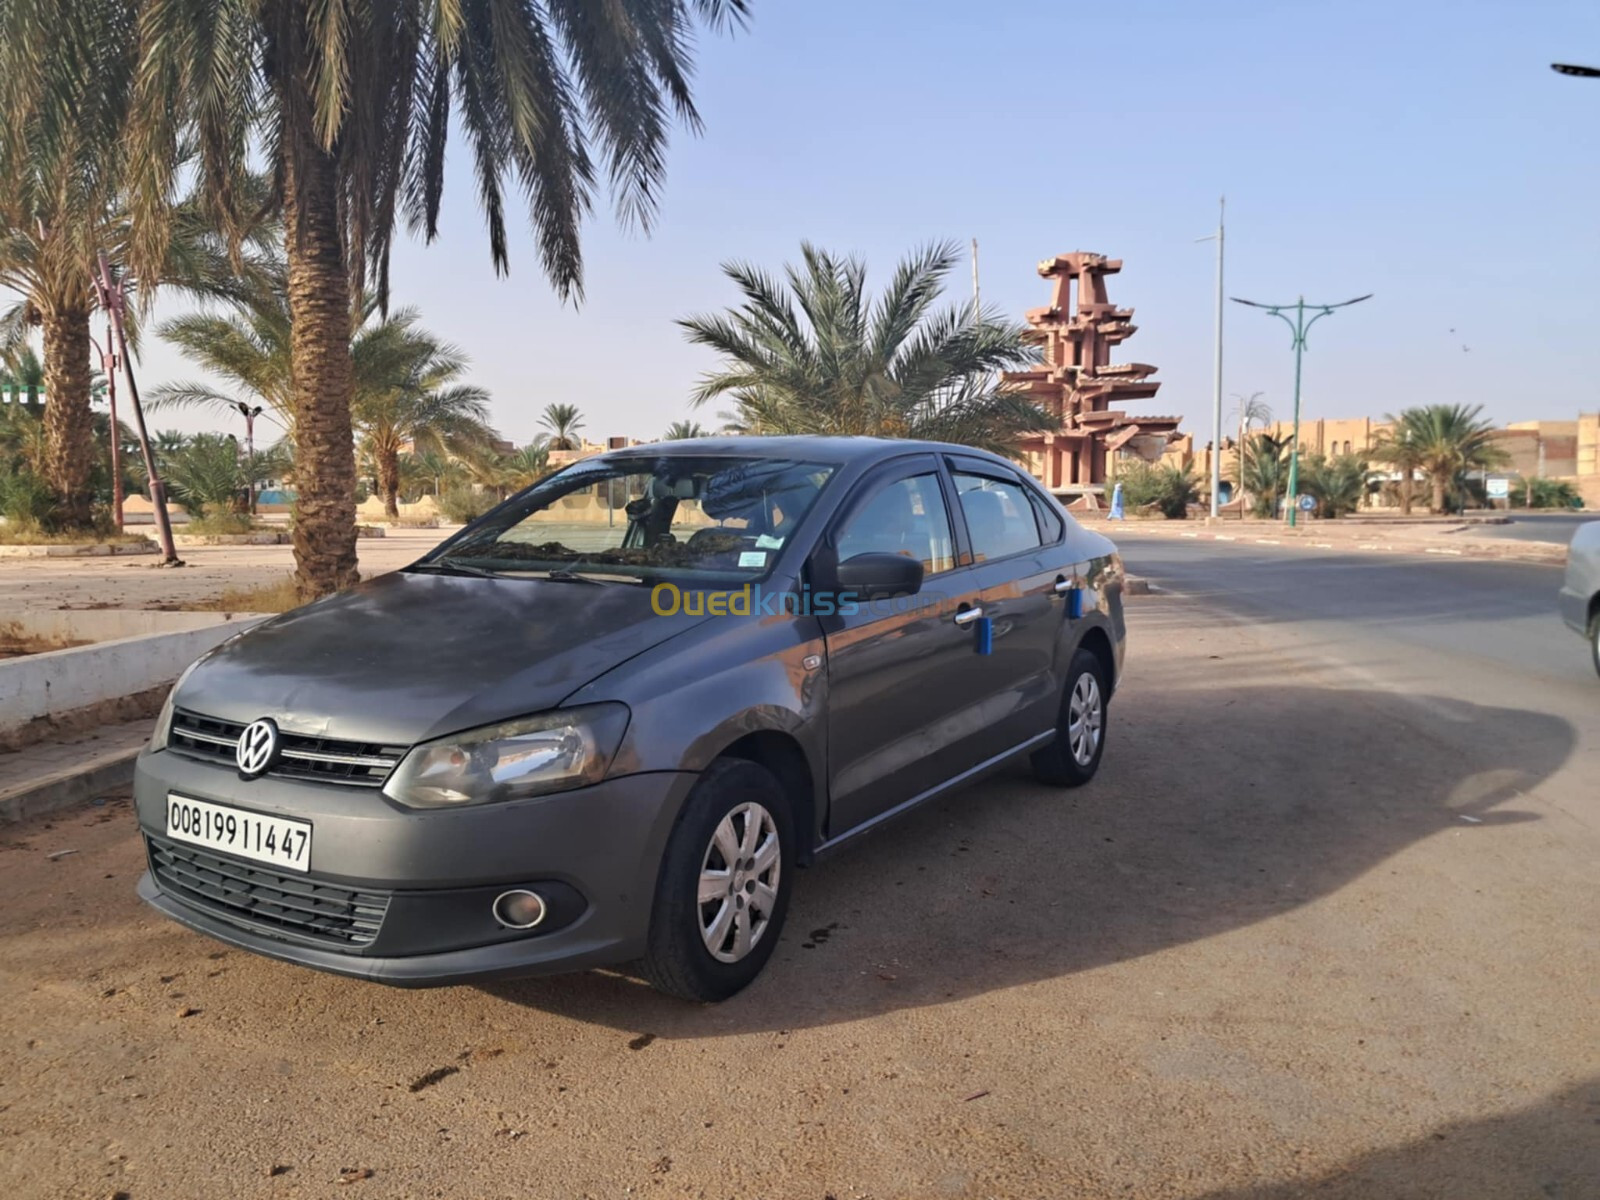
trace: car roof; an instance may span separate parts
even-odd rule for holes
[[[790,435],[735,435],[676,440],[645,444],[609,451],[603,457],[625,457],[634,455],[691,456],[739,455],[849,464],[869,463],[916,452],[963,454],[1003,463],[1008,461],[987,451],[956,444],[908,439],[891,439],[860,436]]]

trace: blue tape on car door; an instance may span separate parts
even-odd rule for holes
[[[1073,619],[1081,618],[1083,614],[1083,589],[1075,587],[1069,590],[1067,594],[1067,615]]]
[[[993,623],[990,618],[984,617],[975,621],[976,652],[981,655],[991,655],[993,648]]]

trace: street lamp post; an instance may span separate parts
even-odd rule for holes
[[[1248,427],[1255,401],[1265,393],[1261,391],[1255,391],[1247,399],[1240,393],[1232,394],[1239,402],[1239,436],[1237,444],[1238,470],[1238,489],[1240,504],[1240,519],[1244,517],[1243,499],[1245,472],[1245,449]]]
[[[1234,297],[1235,302],[1262,309],[1286,322],[1294,333],[1292,347],[1295,353],[1295,375],[1293,409],[1293,428],[1290,469],[1286,501],[1288,524],[1293,528],[1297,523],[1299,437],[1302,366],[1302,360],[1309,328],[1318,320],[1339,308],[1346,307],[1371,298],[1371,293],[1350,300],[1330,305],[1307,305],[1302,295],[1294,305],[1270,305]],[[1309,307],[1315,313],[1308,322],[1305,316]],[[1287,316],[1288,312],[1295,312],[1294,320]]]
[[[124,499],[121,473],[120,432],[117,414],[116,393],[116,372],[121,365],[112,336],[112,328],[108,317],[106,347],[102,348],[92,336],[91,340],[99,354],[106,379],[110,426],[110,449],[113,495],[113,519],[118,531],[122,529],[124,522]]]
[[[1551,63],[1551,69],[1560,74],[1571,76],[1587,78],[1600,78],[1600,68],[1574,64],[1560,63]]]
[[[263,406],[252,406],[242,401],[237,401],[233,404],[245,419],[248,474],[247,486],[248,490],[248,514],[253,517],[256,512],[255,480],[254,475],[254,450],[253,431],[254,419],[262,414]]]
[[[1214,521],[1219,515],[1222,392],[1223,382],[1224,261],[1225,257],[1225,196],[1219,199],[1219,222],[1215,233],[1195,240],[1201,242],[1215,240],[1217,248],[1215,317],[1214,379],[1212,443],[1210,481],[1211,491],[1210,516]]]

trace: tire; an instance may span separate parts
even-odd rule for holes
[[[1600,673],[1600,613],[1591,619],[1589,630],[1589,637],[1592,661],[1597,673]]]
[[[1078,787],[1089,782],[1097,773],[1105,747],[1109,693],[1104,669],[1099,658],[1086,648],[1078,647],[1071,660],[1061,703],[1056,741],[1033,754],[1031,763],[1035,777],[1039,782],[1056,787]],[[1074,716],[1078,709],[1090,723],[1087,728]]]
[[[687,1000],[713,1002],[729,998],[755,980],[771,956],[784,926],[793,878],[793,817],[786,795],[775,777],[761,765],[737,759],[719,759],[708,767],[690,793],[667,845],[658,879],[643,967],[646,978],[661,992]],[[718,888],[725,874],[729,891],[711,896],[701,886]],[[723,847],[734,850],[731,867]]]

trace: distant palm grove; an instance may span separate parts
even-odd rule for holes
[[[624,223],[649,230],[664,186],[672,128],[699,129],[690,80],[696,34],[735,32],[747,18],[747,0],[550,0],[540,5],[494,0],[0,0],[0,286],[11,295],[0,324],[0,511],[11,528],[64,536],[111,534],[110,496],[151,485],[144,449],[194,519],[248,529],[257,490],[268,480],[292,482],[296,592],[307,600],[356,582],[357,497],[365,485],[394,519],[404,501],[428,493],[462,516],[589,450],[581,407],[565,398],[544,403],[535,440],[515,448],[492,428],[488,393],[472,381],[468,354],[429,331],[418,309],[392,303],[391,250],[397,231],[433,240],[443,208],[447,133],[464,143],[487,233],[486,269],[509,272],[508,206],[525,208],[540,275],[564,299],[583,299],[582,224],[604,194]],[[802,241],[796,261],[776,269],[734,260],[721,267],[740,297],[728,311],[684,316],[681,333],[717,358],[688,399],[691,408],[721,405],[712,428],[681,419],[663,430],[668,441],[728,433],[864,434],[955,441],[1014,455],[1026,437],[1056,428],[1055,419],[999,380],[1038,357],[1022,325],[944,293],[961,254],[951,242],[915,248],[883,278],[859,260]],[[1386,488],[1403,510],[1452,511],[1473,500],[1478,477],[1505,461],[1478,409],[1440,403],[1404,410],[1368,455],[1299,456],[1299,487],[1331,518]],[[145,387],[151,417],[182,409],[212,412],[239,433],[138,436],[94,406],[126,377],[122,333],[133,343],[163,338],[195,365],[198,377]],[[1286,501],[1292,443],[1253,428],[1263,409],[1243,411],[1233,482],[1255,514],[1274,517]],[[1198,481],[1181,467],[1146,467],[1124,456],[1121,477],[1135,506],[1181,517],[1196,500]],[[158,295],[193,309],[155,321]]]
[[[492,269],[508,271],[507,190],[522,194],[544,276],[563,297],[582,297],[580,228],[604,180],[624,221],[648,227],[664,180],[671,124],[699,125],[688,81],[695,27],[725,30],[744,21],[745,0],[660,0],[594,7],[580,0],[537,5],[404,0],[383,4],[301,0],[53,0],[0,0],[0,214],[8,233],[0,247],[0,283],[21,298],[4,317],[5,346],[14,362],[31,329],[43,333],[43,413],[8,415],[7,424],[38,418],[41,443],[28,461],[27,485],[59,529],[88,529],[95,521],[97,463],[90,336],[100,255],[136,321],[163,287],[255,304],[254,257],[271,244],[283,255],[282,301],[289,370],[275,409],[291,438],[297,501],[292,529],[299,592],[310,598],[355,582],[358,381],[352,334],[390,301],[390,248],[399,225],[432,240],[443,202],[445,136],[454,122],[472,158]],[[365,435],[383,475],[386,451],[379,421]],[[473,404],[456,405],[456,417],[478,416]],[[397,408],[389,432],[411,420]]]

